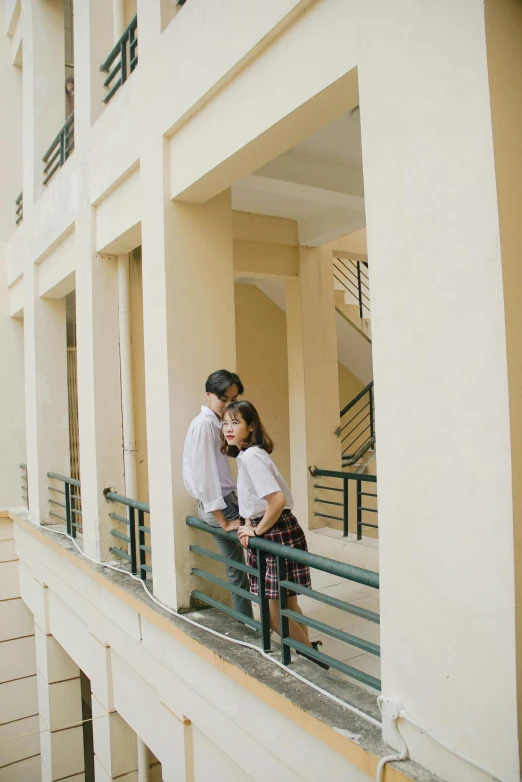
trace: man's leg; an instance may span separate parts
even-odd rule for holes
[[[223,556],[245,565],[244,549],[237,540],[215,536],[218,549]],[[249,591],[249,583],[247,573],[231,565],[226,565],[226,574],[228,582]],[[231,592],[232,603],[235,610],[248,616],[253,617],[251,600]],[[229,494],[224,498],[227,506],[223,512],[227,521],[232,521],[239,518],[239,511],[235,494]],[[212,526],[218,526],[212,514],[204,512],[202,504],[198,503],[198,517]]]
[[[216,541],[219,552],[226,557],[242,564],[245,563],[243,551],[243,547],[236,541],[216,536]],[[243,571],[230,564],[225,567],[227,579],[231,585],[237,586],[249,591],[249,583],[247,574]],[[252,618],[252,605],[250,600],[235,593],[231,592],[231,596],[234,609]]]

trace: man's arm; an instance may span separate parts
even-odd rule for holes
[[[194,482],[198,497],[205,511],[212,514],[221,528],[228,532],[238,528],[239,524],[239,519],[231,521],[226,520],[223,512],[226,508],[226,504],[222,495],[222,490],[219,478],[214,447],[214,437],[211,422],[202,421],[195,432],[192,453],[192,461],[194,477]]]

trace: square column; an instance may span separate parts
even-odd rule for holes
[[[84,773],[84,760],[80,674],[79,669],[58,643],[54,637],[35,624],[36,657],[39,711],[41,764],[42,782],[68,781],[72,782]]]
[[[113,697],[110,647],[91,633],[90,637],[91,671],[91,695],[95,774],[96,782],[109,782],[126,774],[137,773],[138,763],[136,734],[115,710]]]
[[[171,203],[168,193],[168,165],[165,141],[146,149],[141,161],[143,299],[149,488],[151,509],[152,555],[155,595],[173,607],[188,607],[190,590],[190,560],[188,547],[191,539],[184,517],[196,513],[196,503],[185,490],[182,475],[183,444],[190,422],[205,401],[204,382],[211,372],[221,368],[234,370],[236,364],[231,194],[228,190],[206,204]]]
[[[42,299],[38,293],[38,266],[31,264],[24,273],[24,290],[25,296],[24,319],[25,395],[27,459],[29,502],[31,518],[39,523],[48,517],[48,471],[69,475],[69,442],[66,323],[65,299]]]
[[[109,514],[112,506],[104,499],[103,490],[110,487],[123,492],[123,466],[118,312],[117,264],[115,257],[98,255],[94,249],[94,227],[95,211],[86,205],[76,223],[77,268],[76,274],[78,400],[83,536],[84,547],[89,556],[103,559],[107,557],[111,543]]]
[[[304,529],[314,528],[312,480],[307,468],[314,465],[323,469],[341,470],[341,450],[339,437],[340,413],[337,346],[333,277],[331,253],[318,248],[299,247],[299,278],[286,282],[286,305],[289,393],[290,429],[291,486],[296,504],[295,513]]]
[[[74,70],[75,92],[75,150],[82,152],[87,145],[92,125],[104,108],[103,100],[107,89],[103,86],[106,75],[100,72],[100,67],[113,47],[113,26],[112,3],[107,0],[74,0],[74,38],[75,66]]]
[[[63,0],[22,0],[23,40],[23,87],[24,205],[24,212],[29,218],[33,203],[43,191],[43,156],[65,123],[65,33]]]
[[[408,713],[448,745],[507,782],[520,780],[516,685],[514,509],[503,271],[483,4],[465,1],[415,9],[410,2],[379,3],[378,40],[362,54],[358,69],[368,245],[372,279],[372,339],[377,419],[381,600],[382,679],[383,695],[400,697]],[[412,758],[450,782],[487,778],[478,770],[434,742],[405,720],[399,722]],[[511,200],[519,185],[510,192],[509,210],[518,226],[517,207]],[[385,740],[395,743],[394,735],[385,720]],[[520,313],[520,282],[516,283],[517,309]],[[520,280],[519,243],[515,268]],[[511,97],[505,105],[506,117],[511,112]]]

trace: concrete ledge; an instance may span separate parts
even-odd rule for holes
[[[378,760],[391,750],[382,740],[380,730],[350,711],[331,701],[287,674],[253,651],[239,647],[189,624],[158,607],[146,594],[138,583],[117,572],[109,571],[84,559],[69,539],[56,535],[50,530],[36,526],[21,516],[11,513],[14,523],[46,547],[82,572],[149,623],[170,636],[204,661],[218,670],[330,748],[374,779]],[[375,697],[334,672],[325,672],[306,660],[299,658],[292,664],[292,669],[316,684],[375,718],[379,715]],[[199,622],[235,638],[257,644],[259,637],[239,624],[230,621],[218,612],[204,611],[190,616]],[[395,766],[387,766],[385,781],[414,780],[418,782],[437,782],[437,777],[410,761]]]

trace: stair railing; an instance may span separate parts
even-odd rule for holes
[[[351,491],[355,490],[356,530],[357,541],[362,539],[363,528],[369,528],[378,529],[377,516],[370,522],[366,513],[377,514],[377,476],[341,471],[323,470],[313,466],[308,469],[313,478],[331,479],[338,483],[334,485],[325,485],[324,481],[320,483],[314,482],[313,487],[316,491],[314,498],[314,506],[320,506],[314,512],[313,516],[343,523],[343,537],[348,537],[349,533]],[[333,506],[333,511],[330,507],[322,509],[322,505]],[[326,500],[323,492],[329,492]],[[342,513],[342,517],[338,515],[332,515],[332,513]],[[340,501],[339,493],[342,493],[342,501]],[[326,509],[332,512],[326,513]]]
[[[373,380],[356,395],[340,412],[341,423],[339,429],[339,434],[341,441],[341,449],[343,466],[349,466],[354,464],[371,448],[375,446],[374,384]]]
[[[343,259],[336,257],[333,262],[334,272],[334,277],[344,290],[350,294],[357,302],[359,309],[359,316],[362,320],[371,318],[370,302],[370,291],[369,284],[368,263],[364,261],[352,259]]]

